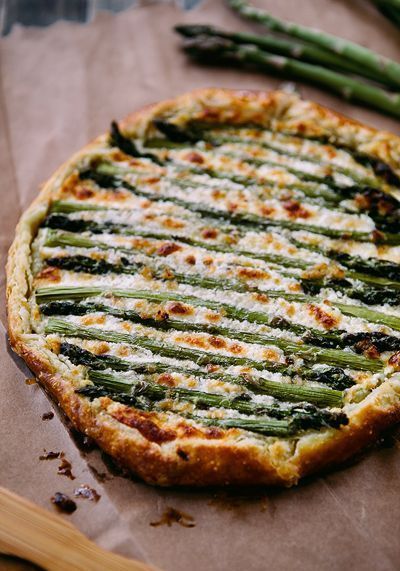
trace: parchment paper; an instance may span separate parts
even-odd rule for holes
[[[83,452],[77,447],[56,411],[54,419],[42,421],[42,414],[56,409],[37,385],[25,385],[25,379],[32,376],[19,359],[11,355],[6,342],[5,310],[2,296],[0,329],[1,429],[0,483],[52,511],[51,497],[57,490],[70,494],[80,483],[95,487],[101,498],[98,503],[77,499],[78,510],[68,518],[99,545],[124,555],[140,558],[167,571],[236,570],[398,570],[400,558],[400,508],[399,481],[400,455],[396,440],[391,448],[378,447],[348,468],[310,479],[294,489],[279,491],[263,490],[235,492],[161,490],[108,473],[98,450]],[[251,29],[219,1],[209,1],[193,12],[184,13],[171,5],[153,5],[112,15],[103,13],[88,25],[61,22],[45,29],[15,27],[10,36],[1,40],[0,109],[0,265],[2,269],[20,211],[35,197],[39,186],[62,161],[96,135],[106,130],[112,118],[119,118],[144,105],[197,87],[220,86],[251,88],[275,88],[280,80],[238,71],[203,68],[190,64],[178,49],[179,41],[170,30],[175,23],[189,21],[212,23],[239,29]],[[400,58],[400,34],[365,1],[331,0],[272,0],[260,2],[278,14],[346,36],[394,58]],[[331,97],[321,91],[300,85],[302,94],[379,127],[399,132],[398,122]],[[182,510],[194,518],[195,528],[149,524],[159,521],[167,506]],[[76,477],[74,481],[57,474],[58,460],[39,461],[43,449],[64,452]],[[105,482],[96,481],[91,468],[108,475]],[[2,270],[0,286],[4,295],[4,274]]]

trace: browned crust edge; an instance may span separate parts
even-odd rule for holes
[[[29,309],[26,301],[30,285],[30,246],[38,225],[45,217],[54,187],[86,153],[99,147],[104,141],[104,137],[99,137],[63,165],[43,187],[39,195],[22,217],[17,227],[15,239],[11,247],[7,264],[7,302],[10,342],[13,349],[23,358],[42,384],[60,404],[77,429],[90,436],[109,454],[148,483],[162,485],[189,485],[198,486],[231,484],[240,485],[293,485],[302,476],[341,463],[372,442],[382,430],[400,420],[400,381],[396,379],[384,382],[378,389],[350,414],[350,424],[340,429],[307,434],[291,442],[290,454],[286,442],[272,438],[268,445],[263,445],[261,441],[249,440],[242,445],[228,435],[222,439],[210,440],[190,438],[160,445],[145,439],[136,429],[123,426],[106,413],[94,408],[88,400],[77,395],[68,376],[60,375],[50,357],[29,338]],[[229,119],[235,106],[243,109],[247,106],[258,108],[262,116],[268,111],[275,124],[293,131],[300,130],[309,134],[348,137],[356,147],[361,148],[388,162],[392,167],[398,169],[400,162],[400,138],[365,126],[318,105],[281,92],[270,93],[213,89],[203,89],[162,103],[149,106],[129,116],[122,124],[124,129],[145,132],[153,116],[183,110],[189,113],[206,104],[211,106],[216,102],[224,108]],[[189,459],[182,459],[177,450],[183,450]]]

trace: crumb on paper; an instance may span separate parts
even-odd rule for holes
[[[67,495],[60,492],[56,492],[52,498],[51,496],[51,502],[56,506],[58,510],[70,515],[72,513],[77,509],[76,503]]]
[[[64,457],[61,457],[61,462],[58,468],[58,474],[60,475],[64,475],[74,481],[75,477],[72,473],[72,466],[70,462]]]
[[[101,497],[101,495],[93,488],[86,484],[81,484],[81,486],[75,489],[74,492],[74,496],[80,498],[88,499],[90,501],[98,502]]]
[[[196,526],[194,519],[191,515],[176,509],[172,507],[167,507],[162,515],[160,520],[150,523],[151,526],[156,527],[162,525],[168,525],[170,528],[174,522],[184,527],[191,528]]]
[[[54,418],[54,412],[50,411],[46,413],[43,413],[42,415],[42,419],[43,421],[50,420]]]
[[[45,448],[44,451],[43,455],[39,456],[39,460],[48,460],[59,459],[64,457],[64,452],[56,451],[49,451],[47,452]]]

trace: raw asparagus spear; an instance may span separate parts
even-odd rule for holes
[[[276,37],[272,35],[265,35],[243,32],[233,32],[227,31],[207,25],[189,24],[175,25],[175,31],[185,37],[210,36],[218,36],[232,41],[239,44],[255,45],[262,49],[275,54],[291,57],[303,61],[357,74],[360,67],[345,59],[340,55],[329,52],[314,45]],[[372,79],[376,79],[376,74],[370,74]]]
[[[237,45],[223,38],[211,37],[199,37],[185,40],[183,48],[193,58],[204,63],[245,65],[252,64],[262,71],[279,73],[297,79],[305,80],[324,87],[347,99],[356,101],[395,117],[400,118],[400,95],[391,93],[367,83],[317,65],[308,64],[287,57],[270,54],[251,45]]]
[[[241,15],[249,19],[260,23],[264,25],[270,30],[285,34],[289,36],[295,37],[312,45],[318,46],[334,54],[339,54],[346,60],[358,65],[359,69],[358,73],[362,75],[364,70],[368,70],[368,73],[374,74],[377,81],[386,81],[387,85],[396,87],[400,87],[400,65],[395,61],[378,54],[360,45],[322,31],[279,19],[272,16],[269,12],[251,7],[245,0],[228,0],[231,7]]]

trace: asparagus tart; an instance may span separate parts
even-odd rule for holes
[[[206,89],[151,106],[126,118],[70,159],[52,176],[20,221],[8,261],[8,308],[10,342],[78,429],[93,438],[108,454],[149,483],[161,485],[294,484],[303,476],[341,462],[375,440],[380,431],[400,419],[400,167],[400,137],[379,132],[291,94],[280,92],[265,93]]]

